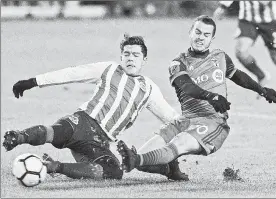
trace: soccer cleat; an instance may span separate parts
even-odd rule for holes
[[[18,144],[19,146],[18,140],[18,136],[19,138],[20,131],[16,131],[12,130],[11,131],[7,131],[4,136],[4,138],[3,145],[6,150],[9,151],[16,147]]]
[[[58,169],[60,169],[60,162],[58,161],[53,160],[53,158],[51,158],[48,154],[44,153],[42,157],[43,161],[43,163],[47,168],[47,173],[51,175],[53,177],[55,177],[55,175],[53,174],[57,173]]]
[[[170,161],[169,166],[170,170],[168,174],[165,176],[167,176],[169,180],[176,181],[189,181],[189,179],[188,175],[180,171],[179,164],[180,163],[176,160],[175,160],[171,162]]]
[[[127,172],[129,172],[135,168],[137,167],[136,163],[138,156],[135,148],[132,145],[132,149],[129,149],[125,143],[121,140],[120,140],[117,145],[117,150],[122,157],[122,169]]]

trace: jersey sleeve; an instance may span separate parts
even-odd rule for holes
[[[117,64],[114,62],[96,62],[98,63],[93,63],[84,65],[74,66],[55,71],[50,72],[42,74],[36,76],[36,80],[39,87],[43,87],[47,86],[65,84],[71,83],[82,82],[97,83],[97,82],[100,78],[104,70],[109,66],[113,64]]]
[[[170,83],[173,84],[174,80],[178,77],[184,74],[188,74],[187,71],[187,67],[184,63],[177,59],[176,59],[171,62],[169,67]]]
[[[226,69],[226,77],[230,79],[234,74],[235,73],[237,69],[235,67],[231,58],[225,53]]]
[[[147,107],[156,117],[164,123],[169,123],[181,115],[173,108],[172,108],[164,98],[164,97],[159,88],[154,82],[152,85],[152,90]]]

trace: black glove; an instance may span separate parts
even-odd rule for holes
[[[227,111],[228,110],[230,110],[230,105],[231,103],[227,101],[227,99],[221,95],[212,93],[211,92],[208,96],[208,97],[207,101],[213,106],[217,113],[218,112],[223,113]]]
[[[264,91],[266,91],[260,95],[262,96],[270,103],[276,103],[276,92],[275,90],[270,88],[264,87]]]
[[[37,84],[37,83],[35,78],[31,78],[27,80],[21,80],[19,81],[13,85],[13,92],[15,97],[18,98],[19,98],[19,94],[22,98],[23,95],[23,92],[26,90],[30,89],[38,85]]]

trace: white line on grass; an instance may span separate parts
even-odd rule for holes
[[[229,113],[230,118],[231,116],[246,117],[259,119],[272,120],[276,120],[276,115],[263,114],[255,113],[257,114],[246,112],[236,112],[232,113]]]

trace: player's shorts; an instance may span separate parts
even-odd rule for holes
[[[266,46],[270,49],[275,49],[276,47],[276,21],[274,21],[270,23],[262,23],[256,24],[258,23],[251,22],[244,20],[239,20],[237,32],[235,36],[237,38],[242,37],[246,37],[250,38],[254,41],[256,41],[257,37],[260,35],[261,35],[264,41]]]
[[[96,121],[83,111],[79,111],[71,115],[66,116],[57,121],[54,125],[61,125],[66,128],[62,131],[63,135],[54,135],[54,140],[52,144],[58,148],[70,148],[74,157],[77,162],[87,162],[96,163],[100,164],[103,168],[103,178],[122,179],[123,172],[120,167],[120,163],[116,156],[110,151],[109,146],[110,140],[102,129]]]
[[[181,119],[173,123],[167,125],[161,129],[159,133],[164,139],[167,143],[171,140],[177,135],[182,132],[188,133],[194,137],[199,143],[202,147],[203,150],[199,153],[202,155],[208,155],[218,150],[222,145],[229,134],[230,128],[227,124],[226,120],[222,118],[212,118],[201,117],[189,119],[189,125],[187,128],[187,119]]]

